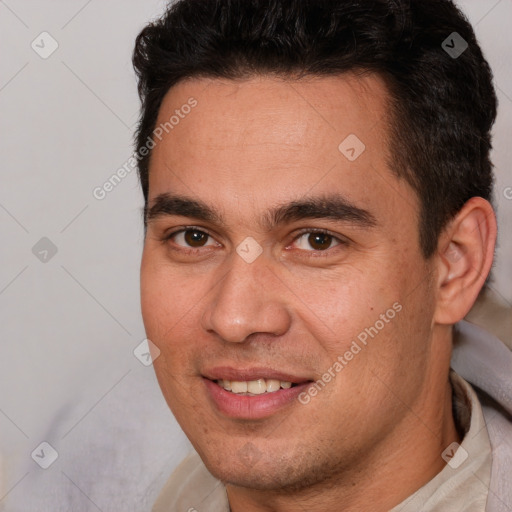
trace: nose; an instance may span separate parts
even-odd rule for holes
[[[228,271],[208,296],[205,303],[205,308],[201,318],[202,326],[207,331],[216,333],[223,341],[234,343],[242,343],[251,335],[256,333],[279,336],[284,334],[290,327],[291,317],[286,304],[286,294],[283,289],[283,285],[270,268],[263,255],[251,263],[245,261],[235,252],[230,259]]]

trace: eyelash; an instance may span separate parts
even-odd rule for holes
[[[325,257],[331,255],[330,251],[340,246],[349,246],[349,241],[336,235],[327,230],[318,228],[304,228],[295,234],[292,243],[298,239],[303,235],[307,233],[314,234],[323,234],[332,237],[338,244],[325,250],[317,250],[313,249],[310,251],[298,249],[302,252],[309,253],[309,257]],[[196,231],[204,234],[211,238],[215,238],[210,233],[202,228],[199,228],[195,226],[185,226],[181,228],[165,235],[164,236],[161,241],[165,243],[169,241],[178,234],[188,231]],[[172,250],[176,250],[186,254],[196,254],[204,250],[204,248],[187,248],[178,245]]]

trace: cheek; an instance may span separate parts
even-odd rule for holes
[[[169,322],[173,320],[168,317],[167,313],[169,309],[168,302],[171,294],[167,293],[169,284],[163,275],[152,265],[148,263],[146,257],[141,267],[141,308],[143,320],[147,336],[160,348],[160,331],[166,328]]]
[[[383,386],[378,379],[374,382],[376,373],[386,382],[391,375],[400,375],[404,361],[414,360],[420,367],[424,362],[420,356],[425,350],[413,342],[423,328],[423,320],[419,316],[422,299],[416,295],[422,293],[422,287],[416,290],[415,301],[411,304],[410,290],[406,279],[397,272],[395,266],[393,272],[382,264],[373,268],[367,267],[364,272],[355,271],[344,273],[318,287],[304,302],[308,307],[303,309],[303,320],[315,338],[321,341],[325,371],[338,362],[336,384],[340,393],[346,394],[349,388],[351,395],[356,392],[375,397],[376,390]],[[297,283],[297,289],[303,289],[307,282]],[[377,397],[374,406],[378,407],[380,398]]]
[[[155,256],[145,253],[142,259],[140,284],[141,292],[141,307],[144,324],[148,337],[158,345],[163,343],[168,337],[172,337],[172,330],[175,333],[183,331],[191,321],[191,317],[197,313],[197,308],[206,292],[203,284],[204,280],[199,277],[188,277],[171,266],[162,262]]]
[[[193,307],[194,301],[188,291],[194,287],[184,283],[182,278],[178,273],[171,270],[168,265],[160,263],[151,255],[145,253],[142,260],[140,277],[141,299],[141,307],[146,336],[160,349],[160,354],[153,364],[155,373],[164,396],[170,408],[180,415],[194,406],[190,393],[182,391],[186,388],[185,381],[192,374],[189,350],[191,318],[195,311]]]
[[[289,283],[290,288],[294,291],[295,301],[301,312],[302,319],[306,324],[317,340],[323,340],[324,349],[337,354],[344,352],[351,343],[364,329],[372,326],[378,321],[381,314],[385,314],[400,297],[399,291],[393,287],[393,283],[382,281],[382,276],[368,268],[364,270],[345,267],[338,272],[332,272],[327,276],[302,275],[296,272],[294,276],[294,281]]]

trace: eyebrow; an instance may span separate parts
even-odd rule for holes
[[[367,210],[356,206],[340,194],[332,194],[316,197],[311,197],[286,203],[272,208],[264,213],[259,223],[264,229],[270,231],[279,225],[306,219],[328,219],[337,221],[348,222],[367,228],[374,227],[377,223],[375,216]],[[144,208],[144,219],[146,224],[158,218],[168,216],[182,216],[226,226],[226,224],[221,214],[202,201],[179,195],[172,195],[168,193],[162,193],[156,197],[151,207]]]

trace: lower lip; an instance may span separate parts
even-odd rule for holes
[[[213,401],[222,414],[231,418],[244,419],[261,419],[270,416],[286,406],[294,402],[298,402],[298,397],[312,382],[307,382],[285,389],[273,392],[268,392],[258,395],[251,396],[247,395],[240,395],[227,391],[211,380],[204,378],[205,384]]]

